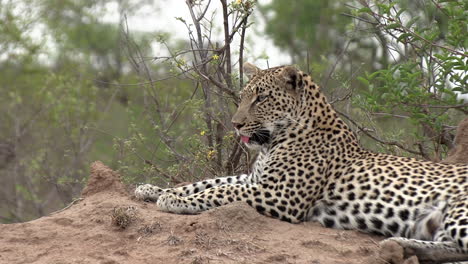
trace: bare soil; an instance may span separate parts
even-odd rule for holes
[[[402,249],[396,246],[382,253],[378,243],[382,238],[357,232],[324,228],[317,223],[290,224],[258,214],[255,210],[242,203],[236,203],[211,210],[198,215],[177,215],[159,212],[154,204],[137,201],[131,196],[121,182],[118,174],[99,162],[94,162],[92,166],[90,179],[82,194],[82,198],[63,210],[30,222],[16,224],[0,225],[0,263],[100,263],[104,264],[123,263],[194,263],[305,263],[314,264],[341,263],[345,264],[360,263],[376,264],[381,263],[403,263]],[[418,263],[413,257],[411,262],[404,263]]]

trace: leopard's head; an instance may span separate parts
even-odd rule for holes
[[[249,63],[244,63],[244,73],[249,77],[249,81],[240,93],[240,102],[237,111],[232,118],[232,122],[238,134],[247,147],[252,148],[258,148],[270,142],[271,138],[280,130],[294,122],[297,112],[303,87],[302,74],[294,66],[284,66],[263,70]]]

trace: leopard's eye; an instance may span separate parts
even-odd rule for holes
[[[258,103],[260,103],[266,100],[268,97],[267,95],[258,95],[255,102]]]

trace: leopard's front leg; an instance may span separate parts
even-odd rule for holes
[[[183,197],[168,193],[161,195],[157,202],[159,209],[166,212],[181,214],[196,214],[212,208],[228,204],[237,201],[242,201],[254,208],[260,213],[286,221],[295,223],[302,222],[304,217],[305,213],[296,209],[291,210],[289,204],[274,197],[267,191],[256,184],[232,184],[230,185],[223,185],[207,189],[189,196]]]
[[[188,196],[213,187],[228,184],[240,184],[255,183],[257,182],[257,178],[251,174],[250,175],[244,174],[240,174],[242,175],[222,177],[197,182],[184,186],[176,188],[171,188],[163,189],[157,186],[149,184],[145,184],[137,186],[134,193],[137,199],[147,201],[156,202],[161,195],[168,193],[173,194],[179,196]]]
[[[237,201],[242,201],[242,195],[235,195],[244,193],[246,195],[247,193],[257,189],[256,185],[231,184],[229,185],[225,185],[213,187],[191,195],[183,197],[170,193],[166,193],[160,196],[157,202],[158,207],[162,211],[181,214],[196,214],[209,209]]]

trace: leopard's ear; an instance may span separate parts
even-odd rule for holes
[[[287,90],[292,92],[296,94],[301,94],[301,93],[303,89],[303,83],[301,74],[298,71],[296,67],[292,66],[284,66],[281,71],[279,75],[284,81],[286,85]]]
[[[250,79],[256,74],[262,70],[249,62],[245,62],[243,65],[243,70],[246,76]]]

